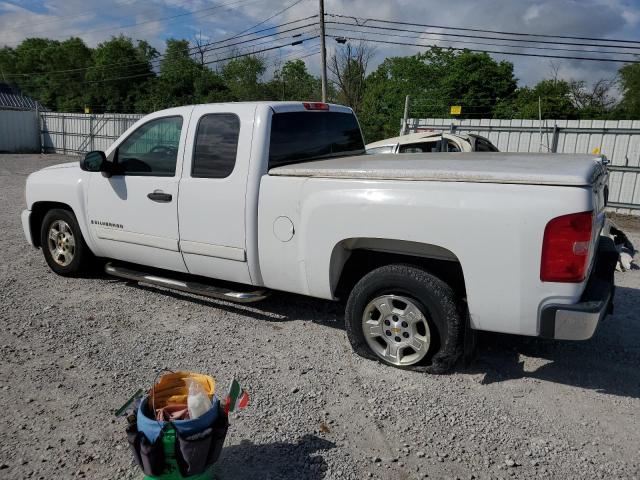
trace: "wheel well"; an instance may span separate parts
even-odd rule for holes
[[[40,232],[43,219],[47,212],[53,209],[62,209],[67,210],[73,213],[72,209],[69,205],[58,202],[43,201],[34,203],[31,210],[30,221],[30,228],[32,240],[35,247],[40,247]]]
[[[365,275],[375,269],[389,264],[408,264],[423,268],[449,285],[460,298],[466,297],[466,292],[462,267],[458,259],[444,259],[405,253],[395,253],[365,249],[353,249],[342,268],[334,290],[335,297],[342,299],[346,299],[357,282]]]

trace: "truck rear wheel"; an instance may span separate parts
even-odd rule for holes
[[[356,353],[366,358],[376,360],[400,368],[426,371],[432,373],[445,373],[453,366],[462,352],[464,325],[460,303],[451,287],[441,280],[422,269],[414,266],[397,264],[378,268],[364,276],[352,290],[346,306],[345,323],[348,338]]]
[[[92,258],[92,254],[85,242],[74,214],[68,210],[60,209],[53,209],[46,213],[41,226],[41,246],[46,262],[55,273],[64,276],[75,276],[79,275],[87,270]]]

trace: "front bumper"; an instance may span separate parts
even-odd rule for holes
[[[540,325],[540,337],[563,340],[586,340],[592,337],[599,323],[605,316],[613,311],[614,283],[614,273],[619,254],[611,238],[601,236],[598,245],[596,261],[579,303],[573,304],[553,304],[547,305],[541,310]]]
[[[32,239],[30,224],[30,220],[31,210],[23,210],[21,214],[21,220],[23,229],[27,242],[32,246],[34,246],[33,237]]]

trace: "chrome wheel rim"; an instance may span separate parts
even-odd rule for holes
[[[421,361],[428,352],[430,344],[430,329],[426,318],[414,300],[403,296],[395,295],[383,295],[373,299],[366,307],[363,314],[362,325],[365,340],[373,352],[384,361],[391,364],[401,366],[413,365]]]
[[[72,230],[68,223],[63,220],[56,220],[49,225],[48,236],[48,247],[54,262],[59,265],[64,267],[69,265],[73,260],[75,253],[75,238]]]

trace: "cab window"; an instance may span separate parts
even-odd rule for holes
[[[116,170],[118,174],[127,175],[156,176],[174,176],[183,119],[179,116],[154,119],[144,124],[136,130],[118,147],[116,157]]]
[[[269,168],[339,156],[361,155],[366,151],[359,125],[355,116],[351,113],[327,111],[305,111],[303,112],[290,112],[274,113],[272,117],[269,156]]]
[[[198,124],[193,157],[191,177],[208,178],[224,178],[230,175],[235,167],[240,127],[240,121],[237,115],[228,113],[203,115]]]

